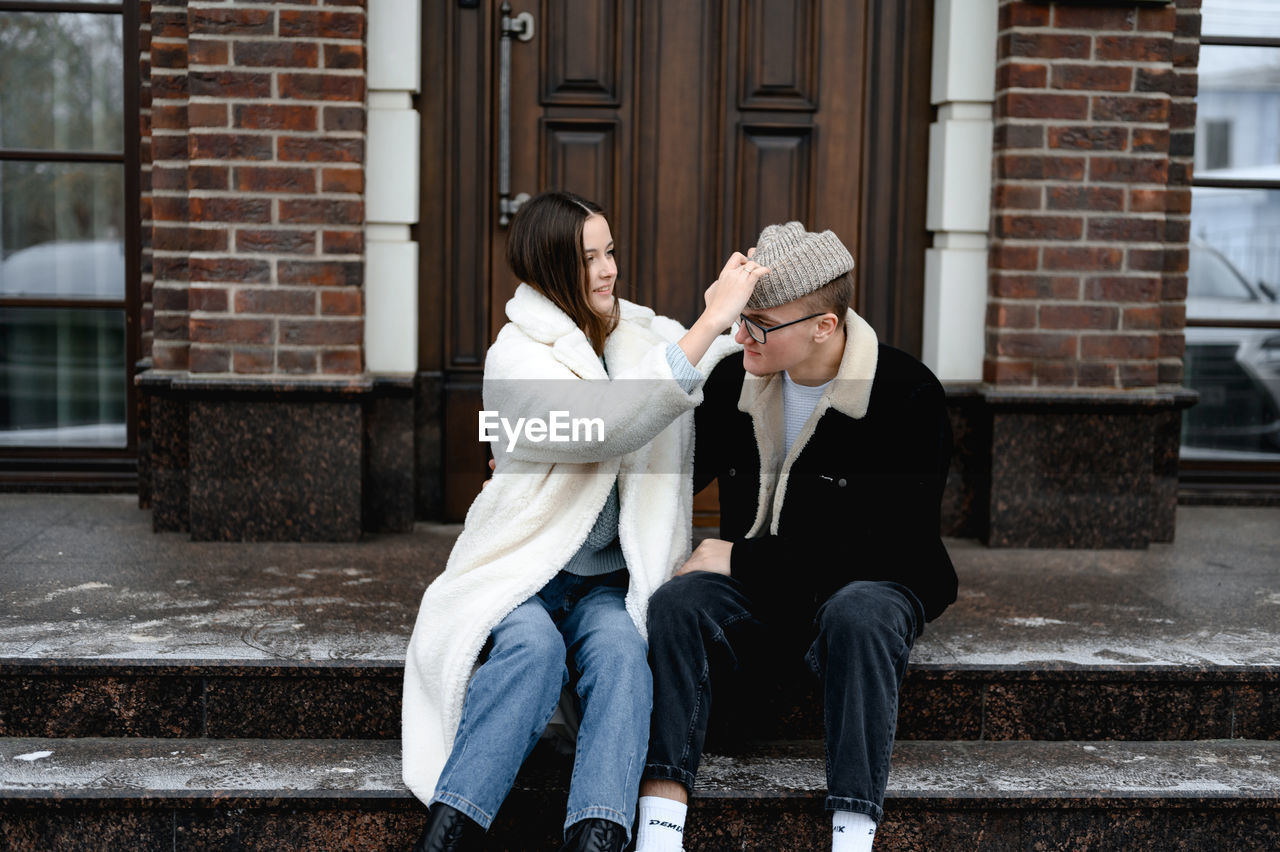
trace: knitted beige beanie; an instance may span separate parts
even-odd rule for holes
[[[854,261],[850,253],[830,229],[820,233],[807,232],[801,222],[792,221],[781,225],[768,225],[760,234],[752,260],[771,269],[768,274],[760,278],[746,306],[751,309],[768,309],[796,299],[813,292],[854,268]]]

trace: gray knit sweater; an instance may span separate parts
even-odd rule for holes
[[[583,545],[562,570],[581,576],[599,576],[627,568],[618,537],[619,521],[619,496],[616,478],[612,489]],[[666,355],[674,377],[686,393],[691,392],[705,377],[689,362],[682,349],[676,343],[668,344]]]

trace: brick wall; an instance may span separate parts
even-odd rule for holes
[[[1170,122],[1170,169],[1166,200],[1166,243],[1162,279],[1162,291],[1158,377],[1159,383],[1182,384],[1186,307],[1188,256],[1187,243],[1190,237],[1191,191],[1195,145],[1197,74],[1200,44],[1201,0],[1178,0],[1172,54]]]
[[[1180,380],[1189,219],[1199,0],[1179,0],[1178,6],[1001,1],[999,22],[990,295],[984,380],[997,385],[1137,389]]]
[[[151,243],[154,368],[202,373],[282,374],[350,374],[362,371],[363,177],[365,113],[365,9],[362,1],[243,3],[152,0],[150,14]]]
[[[151,243],[152,282],[152,359],[154,368],[164,370],[185,370],[188,362],[186,244],[170,242],[166,223],[175,220],[181,224],[183,216],[172,216],[171,210],[185,207],[187,190],[186,133],[187,89],[186,56],[187,23],[185,2],[174,0],[152,0],[150,8],[150,146],[151,162],[150,175],[151,203],[143,210],[150,210],[152,226],[148,231]]]
[[[146,359],[152,356],[153,300],[154,277],[152,265],[151,242],[153,223],[151,209],[151,135],[150,8],[150,0],[143,0],[139,4],[139,113],[139,151],[140,173],[139,187],[140,199],[139,213],[141,222],[140,237],[141,246],[140,299],[140,341],[139,358]]]

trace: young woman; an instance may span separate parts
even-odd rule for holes
[[[735,346],[719,333],[737,320],[758,278],[768,270],[736,253],[706,294],[706,309],[691,329],[614,296],[617,272],[612,235],[600,207],[571,193],[549,192],[529,200],[511,222],[507,258],[522,283],[506,307],[508,321],[485,357],[484,410],[505,427],[494,430],[495,476],[473,503],[444,572],[426,589],[407,656],[403,706],[404,782],[429,808],[428,825],[414,852],[476,848],[509,791],[519,769],[549,722],[565,684],[572,684],[581,713],[565,823],[566,850],[621,850],[629,837],[647,741],[652,688],[643,633],[648,598],[686,558],[690,548],[692,408],[700,401],[703,376]],[[557,413],[586,427],[560,430],[569,440],[558,441],[520,423],[553,422]]]

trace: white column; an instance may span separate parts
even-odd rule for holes
[[[366,371],[375,374],[413,374],[417,364],[417,340],[418,246],[410,237],[410,226],[418,221],[419,155],[419,114],[412,106],[411,95],[419,90],[421,21],[420,4],[414,0],[368,0],[368,109],[365,172],[365,321],[364,342]]]
[[[926,250],[923,361],[944,381],[982,381],[988,284],[987,259],[990,206],[998,0],[936,0],[931,99],[938,108],[938,119],[930,128],[927,228],[933,233],[933,247]]]

